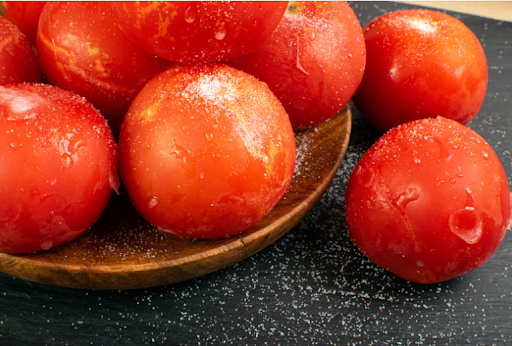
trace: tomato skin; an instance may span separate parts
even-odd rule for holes
[[[121,122],[131,103],[144,84],[157,74],[172,66],[172,63],[144,51],[127,39],[116,23],[116,19],[109,2],[49,2],[42,10],[36,44],[44,73],[48,83],[74,92],[84,97],[98,109],[108,121],[114,133],[119,132]]]
[[[35,46],[38,23],[42,9],[46,2],[47,1],[2,1],[2,8],[4,16],[7,19],[17,26],[20,30],[27,38],[27,39],[32,46]]]
[[[24,83],[0,86],[0,222],[0,251],[12,253],[25,253],[49,249],[82,235],[99,217],[109,200],[112,189],[118,189],[116,145],[111,131],[102,115],[82,98],[70,92],[45,84]]]
[[[0,17],[0,39],[3,43],[0,49],[0,85],[4,85],[25,82],[43,82],[43,76],[36,55],[26,38],[16,26],[5,18]]]
[[[282,197],[290,184],[295,164],[295,146],[294,135],[287,115],[282,106],[265,84],[243,72],[221,64],[176,66],[155,77],[147,84],[134,101],[123,123],[119,137],[120,175],[133,204],[140,214],[161,231],[188,238],[219,238],[234,235],[252,227],[266,215]]]
[[[479,41],[470,29],[457,19],[441,12],[430,10],[404,10],[385,14],[372,21],[363,29],[367,52],[367,63],[362,82],[353,99],[354,103],[369,123],[376,129],[383,132],[401,123],[423,118],[441,116],[455,120],[466,125],[472,120],[479,110],[484,100],[488,81],[487,63],[485,53]]]
[[[186,63],[200,63],[224,60],[248,53],[270,36],[282,17],[286,7],[286,2],[275,1],[265,2],[254,1],[236,2],[212,1],[176,1],[136,2],[116,2],[111,3],[118,16],[121,28],[131,40],[149,52],[171,61]]]
[[[320,123],[332,117],[346,105],[356,91],[362,79],[366,60],[366,53],[362,31],[359,21],[347,2],[306,2],[292,1],[278,26],[269,39],[254,49],[251,53],[226,62],[229,65],[247,72],[266,82],[283,104],[289,115],[294,129],[306,128]]]
[[[472,130],[452,120],[440,117],[414,121],[395,127],[382,136],[363,156],[349,179],[346,195],[346,216],[349,233],[356,244],[366,256],[379,265],[404,279],[423,284],[442,282],[465,274],[477,268],[490,258],[500,244],[506,232],[510,218],[510,190],[505,172],[497,156],[487,142]]]

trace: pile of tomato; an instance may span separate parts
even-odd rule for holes
[[[467,27],[455,18],[432,10],[399,11],[381,16],[363,28],[347,2],[3,2],[0,24],[0,115],[0,252],[20,253],[47,250],[83,235],[96,221],[121,183],[138,213],[161,231],[185,238],[223,238],[245,231],[261,220],[281,200],[291,181],[295,164],[294,130],[312,127],[336,115],[351,99],[369,123],[384,134],[358,163],[347,186],[346,197],[347,227],[356,245],[373,261],[405,279],[425,283],[444,281],[468,272],[483,264],[499,246],[510,221],[510,189],[501,163],[486,141],[466,126],[481,108],[487,85],[487,61],[479,41]]]

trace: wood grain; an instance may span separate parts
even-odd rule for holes
[[[179,238],[159,232],[136,212],[124,191],[119,195],[113,195],[106,209],[96,224],[80,238],[49,250],[20,255],[0,253],[0,272],[31,281],[56,286],[87,289],[112,290],[146,288],[180,282],[212,272],[247,258],[271,244],[288,232],[304,217],[319,200],[331,183],[340,166],[348,146],[351,128],[351,111],[348,105],[331,119],[315,127],[296,132],[297,160],[295,172],[290,186],[284,197],[262,221],[252,228],[234,237],[211,240],[198,240]]]

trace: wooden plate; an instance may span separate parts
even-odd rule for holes
[[[113,195],[104,213],[95,225],[80,238],[49,250],[20,255],[0,253],[0,271],[16,277],[40,283],[73,288],[92,289],[127,289],[146,288],[179,282],[206,274],[233,264],[250,256],[276,241],[296,225],[318,201],[331,183],[342,162],[348,145],[351,128],[351,113],[348,105],[333,118],[315,127],[296,132],[297,154],[296,168],[292,182],[284,197],[260,223],[237,236],[213,240],[200,240],[182,239],[161,233],[140,217],[131,204],[125,192],[120,195]]]

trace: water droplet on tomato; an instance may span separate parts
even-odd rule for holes
[[[148,204],[148,208],[152,209],[153,208],[157,205],[159,204],[159,200],[158,197],[154,196],[149,200]]]
[[[442,137],[434,137],[435,142],[438,144],[439,152],[439,158],[440,162],[442,161],[446,162],[450,161],[453,156],[454,158],[454,154],[451,147],[445,145],[444,140]]]
[[[296,48],[295,59],[295,69],[292,70],[292,78],[297,81],[303,81],[308,75],[309,77],[309,72],[305,69],[301,61],[301,57],[299,43],[298,39],[297,39],[295,44]]]
[[[418,267],[424,267],[425,265],[426,264],[422,261],[420,260],[419,259],[416,263]]]
[[[215,38],[216,39],[220,41],[224,39],[226,35],[226,29],[224,25],[223,25],[219,27],[215,30],[214,36]]]
[[[53,195],[49,194],[43,194],[45,193],[39,195],[40,202],[41,201],[43,201]],[[52,211],[49,213],[53,214],[56,212]],[[35,192],[34,195],[36,195]]]
[[[97,126],[93,126],[93,130],[95,131],[97,135],[101,136],[103,133],[102,128],[101,128]]]
[[[398,207],[404,208],[409,203],[416,200],[420,197],[421,193],[421,187],[415,185],[411,185],[399,196],[397,201],[396,203]]]
[[[70,145],[70,142],[68,138],[63,138],[59,143],[59,148],[61,155],[68,154],[68,155],[71,154],[68,149]]]
[[[213,134],[211,133],[205,133],[206,140],[210,142],[213,141],[214,137],[213,139]]]
[[[176,236],[180,238],[182,237],[179,233],[172,230],[168,229],[158,226],[157,229],[158,231],[175,236]]]
[[[309,40],[314,41],[316,37],[316,34],[313,28],[308,27],[304,29],[304,31],[306,34]]]
[[[470,207],[474,208],[475,206],[474,197],[470,189],[469,188],[465,188],[466,196],[466,200],[465,207]]]
[[[184,17],[185,21],[190,24],[194,22],[196,18],[196,11],[195,6],[190,6],[185,10]]]
[[[19,142],[15,141],[12,141],[10,144],[10,146],[11,148],[16,150],[21,148],[22,146],[23,148],[23,144]]]
[[[415,164],[421,164],[421,160],[419,158],[415,157],[414,156],[413,161]]]
[[[52,240],[48,240],[43,242],[40,244],[41,249],[45,250],[49,250],[53,245],[53,241]]]
[[[182,159],[184,163],[185,162],[188,151],[184,148],[177,144],[174,138],[172,138],[171,141],[171,146],[169,150],[161,150],[162,154],[173,155],[177,158]]]
[[[300,81],[302,81],[305,77],[309,76],[309,74],[304,68],[301,63],[300,58],[301,57],[297,57],[296,64],[296,70],[293,71],[298,71],[298,73],[293,73],[292,76],[295,80]]]
[[[203,171],[202,173],[201,171],[200,175],[200,179],[204,179],[205,176]]]
[[[469,244],[474,244],[478,242],[481,238],[483,234],[483,223],[482,219],[480,215],[476,209],[472,207],[467,206],[463,209],[460,209],[455,211],[450,215],[449,220],[449,225],[450,231],[464,241]]]
[[[29,120],[35,118],[37,115],[37,113],[25,113],[27,114],[20,113],[16,113],[12,114],[8,113],[8,115],[7,120],[10,121]]]
[[[482,154],[485,159],[486,159],[490,156],[489,155],[487,152],[483,151],[482,150]]]
[[[81,140],[77,135],[76,137],[74,133],[68,133],[60,140],[59,145],[59,151],[61,155],[62,159],[62,163],[65,169],[67,169],[71,167],[74,161],[74,157],[81,148],[87,145],[85,141]]]

